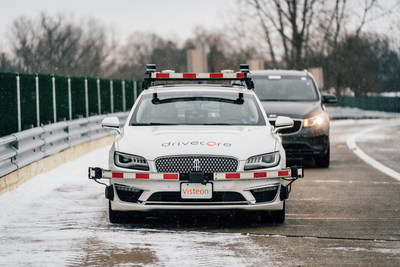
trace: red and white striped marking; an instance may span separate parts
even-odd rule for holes
[[[122,172],[114,172],[103,170],[102,175],[103,178],[113,178],[130,179],[134,179],[153,180],[179,180],[179,174],[177,173],[142,173]]]
[[[291,169],[281,169],[283,170],[278,170],[259,172],[246,172],[224,173],[214,173],[213,180],[226,180],[249,179],[278,178],[291,177]],[[179,173],[145,173],[123,172],[114,172],[107,170],[102,170],[102,178],[106,178],[111,179],[111,178],[122,179],[132,179],[155,180],[179,180]],[[91,178],[95,176],[94,170],[91,170],[90,174]],[[299,169],[299,175],[302,176],[302,171],[303,170]]]
[[[291,170],[289,169],[285,169],[283,170],[270,171],[258,172],[247,172],[227,173],[214,173],[214,180],[227,180],[246,179],[250,179],[271,178],[276,178],[291,177]]]
[[[161,79],[241,79],[245,78],[245,74],[243,73],[152,73],[150,78]]]

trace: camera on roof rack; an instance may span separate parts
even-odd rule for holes
[[[249,64],[240,64],[240,72],[249,73],[250,72],[249,69]]]
[[[156,64],[147,64],[146,67],[146,74],[149,74],[153,72],[156,72]]]

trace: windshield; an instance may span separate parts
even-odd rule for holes
[[[255,92],[261,101],[313,101],[318,100],[318,95],[316,89],[312,80],[308,77],[299,77],[270,76],[266,77],[251,77],[255,85]]]
[[[265,125],[265,121],[254,97],[250,95],[245,95],[237,93],[213,93],[183,92],[181,93],[161,93],[143,96],[137,106],[130,121],[130,125],[136,126],[145,125]]]

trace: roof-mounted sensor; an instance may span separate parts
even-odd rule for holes
[[[142,86],[143,89],[147,89],[152,86],[158,81],[193,81],[198,80],[221,81],[225,80],[236,81],[234,80],[244,81],[248,89],[254,89],[254,84],[251,79],[252,78],[247,77],[247,73],[249,73],[249,64],[240,64],[240,70],[242,71],[236,73],[228,71],[224,71],[220,73],[176,73],[171,71],[165,72],[156,72],[156,64],[148,64],[146,68],[146,74],[149,76],[144,79]]]

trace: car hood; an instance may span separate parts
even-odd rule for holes
[[[323,111],[319,102],[307,102],[285,101],[261,101],[264,109],[269,118],[274,118],[276,114],[276,116],[287,116],[293,118],[297,118],[302,119],[314,116]]]
[[[248,127],[238,126],[162,126],[138,127],[126,126],[121,134],[117,136],[115,143],[115,150],[121,152],[140,156],[144,157],[148,160],[153,160],[158,157],[169,155],[221,155],[234,157],[240,160],[245,160],[249,157],[256,155],[272,152],[279,150],[279,144],[276,137],[272,134],[269,126],[252,126]]]

